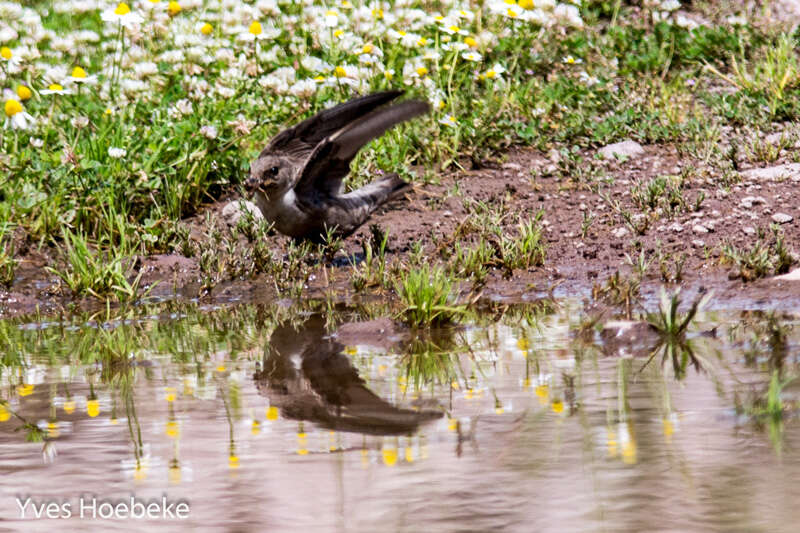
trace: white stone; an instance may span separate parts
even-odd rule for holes
[[[775,277],[774,279],[791,281],[800,281],[800,268],[797,268],[785,274],[781,275]]]
[[[778,224],[784,224],[789,223],[793,221],[793,216],[783,213],[776,213],[771,216],[772,221]]]
[[[254,203],[244,200],[235,200],[225,205],[222,211],[222,218],[229,226],[235,226],[246,211],[251,213],[255,220],[260,220],[265,217]]]
[[[771,167],[747,170],[749,171],[742,172],[742,177],[746,179],[761,180],[769,180],[790,179],[793,181],[800,181],[800,163],[790,163]]]
[[[766,204],[766,199],[760,196],[745,196],[740,202],[740,206],[744,208],[749,209],[755,205],[762,204]]]
[[[642,156],[645,152],[643,147],[637,142],[630,140],[620,142],[608,145],[600,149],[598,152],[604,159],[611,160],[615,159],[615,157],[632,158]]]
[[[704,225],[700,224],[696,224],[692,227],[692,231],[695,233],[701,234],[705,234],[709,233],[709,229],[704,226]]]
[[[620,239],[624,237],[629,233],[628,229],[624,227],[621,227],[616,229],[611,232],[613,237]]]
[[[668,227],[669,230],[674,232],[679,233],[683,231],[683,227],[679,222],[675,222],[671,224]]]

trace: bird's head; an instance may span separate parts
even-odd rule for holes
[[[286,192],[292,186],[294,173],[296,169],[286,158],[268,154],[262,155],[251,164],[250,171],[250,175],[245,182],[245,187],[254,195],[264,194],[266,200],[271,200],[276,198]]]

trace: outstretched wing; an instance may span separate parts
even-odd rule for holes
[[[260,154],[277,153],[299,159],[305,159],[323,139],[403,94],[403,91],[396,90],[376,93],[353,99],[329,109],[324,110],[292,127],[284,130],[275,136]]]
[[[339,192],[343,178],[349,173],[351,161],[359,150],[371,140],[378,137],[397,124],[428,112],[430,108],[429,104],[423,101],[409,100],[395,105],[375,110],[361,119],[332,134],[319,143],[307,160],[294,189],[299,201],[317,195],[334,195]]]

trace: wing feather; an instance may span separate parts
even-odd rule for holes
[[[319,143],[308,158],[294,189],[299,200],[320,195],[335,195],[339,193],[343,178],[349,173],[351,161],[359,150],[371,140],[380,136],[395,125],[427,113],[431,106],[425,101],[409,100],[387,107],[376,109],[361,119],[350,124],[330,135]]]
[[[320,112],[292,127],[284,130],[273,138],[260,154],[276,153],[290,156],[297,159],[304,159],[327,137],[403,94],[403,91],[395,90],[371,94],[356,98]]]

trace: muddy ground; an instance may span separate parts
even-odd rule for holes
[[[547,255],[543,266],[509,273],[495,267],[484,284],[461,283],[462,297],[520,302],[545,297],[588,297],[618,271],[624,277],[634,276],[633,262],[641,255],[650,263],[641,283],[642,295],[654,295],[662,285],[681,286],[687,295],[706,288],[715,291],[711,305],[792,309],[800,305],[800,283],[777,275],[755,280],[744,280],[738,267],[725,259],[722,249],[726,243],[747,251],[761,238],[765,243],[774,240],[769,227],[777,219],[789,250],[800,253],[800,164],[793,163],[800,151],[793,147],[782,150],[776,161],[752,163],[742,156],[735,170],[722,174],[668,146],[645,146],[642,155],[623,160],[600,160],[594,151],[581,153],[581,159],[569,160],[553,152],[546,154],[529,149],[512,149],[503,160],[482,168],[441,173],[437,184],[420,184],[403,200],[397,201],[377,212],[366,225],[348,239],[332,263],[315,268],[302,297],[322,297],[348,301],[366,296],[353,291],[348,256],[360,257],[362,240],[368,238],[370,223],[390,230],[388,261],[406,260],[413,243],[421,243],[432,262],[440,261],[453,246],[454,236],[466,245],[477,237],[456,229],[471,221],[467,205],[477,200],[504,214],[502,225],[512,234],[520,221],[530,219],[542,210]],[[145,285],[159,282],[149,296],[158,299],[199,299],[212,303],[236,301],[270,301],[286,297],[266,274],[246,279],[222,279],[211,291],[202,291],[198,259],[174,253],[139,258]],[[43,267],[53,264],[56,250],[29,248],[19,266],[13,286],[0,292],[0,314],[8,316],[36,311],[49,314],[67,309],[105,307],[92,299],[74,300]],[[671,176],[672,184],[684,175],[681,195],[687,205],[673,209],[663,202],[652,209],[634,201],[632,190],[658,176]],[[224,206],[238,197],[232,193],[184,222],[200,237],[208,210],[219,216]],[[284,252],[288,239],[277,235],[271,237],[277,257]],[[764,175],[751,169],[781,167]],[[627,210],[632,216],[627,224],[622,213]]]

